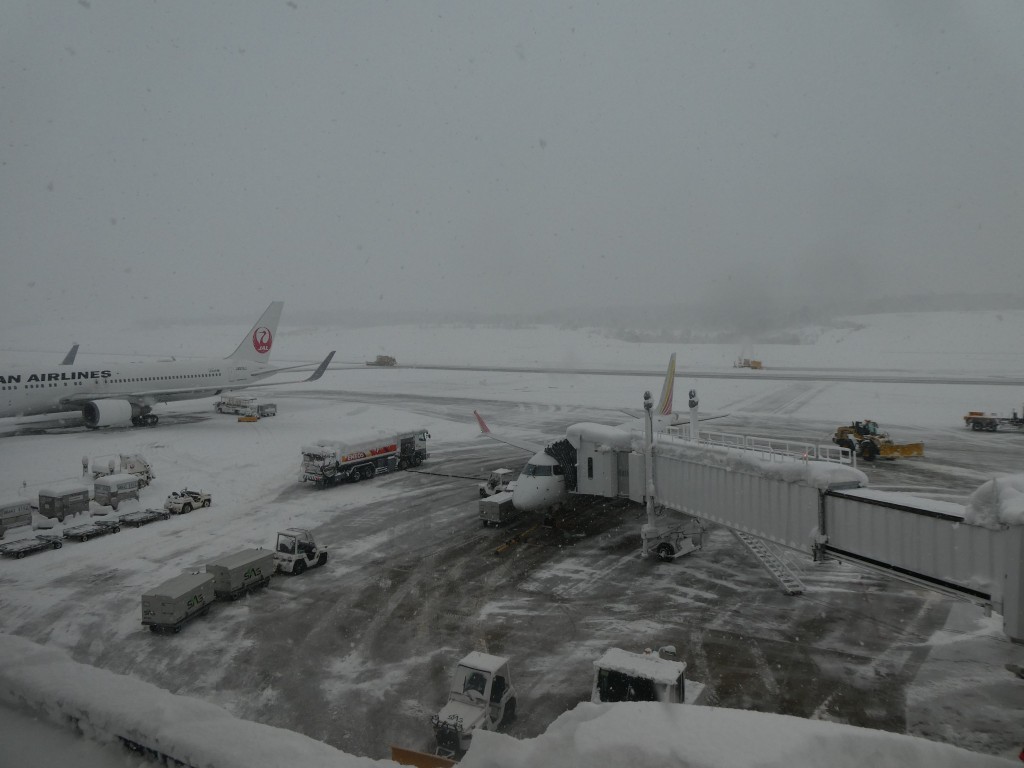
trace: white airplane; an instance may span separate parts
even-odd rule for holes
[[[569,500],[569,490],[566,483],[566,472],[575,473],[575,450],[564,438],[550,442],[546,446],[503,436],[493,433],[478,412],[474,411],[482,433],[486,436],[499,442],[533,453],[518,478],[512,492],[513,506],[520,511],[531,512],[558,508]],[[681,423],[690,417],[672,411],[676,356],[673,352],[670,358],[659,400],[653,410],[653,427],[656,432]],[[615,427],[627,431],[643,427],[642,415]],[[695,398],[695,393],[691,391],[691,399]],[[712,416],[701,420],[722,417]]]
[[[278,301],[271,303],[234,352],[225,359],[204,359],[120,364],[90,367],[63,364],[48,369],[40,367],[18,370],[0,368],[0,417],[18,417],[79,411],[88,427],[157,424],[158,416],[150,412],[157,403],[212,397],[226,391],[295,382],[260,383],[267,377],[289,370],[308,369],[308,365],[270,367],[269,359],[283,304]],[[334,355],[332,350],[309,377],[300,381],[314,381],[322,376]]]

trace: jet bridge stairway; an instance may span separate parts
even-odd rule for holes
[[[804,593],[804,584],[800,579],[785,562],[781,555],[777,553],[762,539],[743,532],[731,529],[731,533],[740,541],[773,577],[780,585],[787,595],[798,595]]]

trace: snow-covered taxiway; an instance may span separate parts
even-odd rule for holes
[[[1024,736],[1024,684],[1006,666],[1024,665],[1024,650],[1001,636],[998,619],[931,593],[832,563],[802,563],[806,594],[787,598],[725,531],[711,530],[703,550],[672,564],[638,558],[640,513],[635,507],[602,503],[584,507],[553,531],[525,520],[506,529],[484,529],[476,519],[476,483],[491,468],[527,458],[478,438],[471,410],[530,438],[561,434],[568,423],[622,421],[618,406],[638,409],[643,389],[656,388],[668,346],[646,349],[650,377],[582,377],[569,374],[347,369],[332,372],[314,389],[292,387],[264,395],[279,404],[279,416],[243,425],[201,401],[166,409],[159,428],[17,435],[0,440],[0,476],[8,498],[80,476],[81,459],[140,452],[158,473],[138,506],[159,506],[166,494],[185,485],[213,491],[212,508],[18,561],[0,560],[1,631],[67,650],[73,658],[222,706],[239,716],[305,733],[354,754],[383,758],[392,743],[426,749],[430,742],[429,716],[442,702],[451,662],[473,648],[510,656],[522,702],[511,735],[530,738],[588,696],[592,662],[605,648],[676,645],[715,705],[835,721],[917,735],[994,755],[1015,755]],[[737,380],[687,382],[684,365],[678,387],[698,386],[704,409],[730,413],[722,429],[824,442],[837,423],[874,417],[902,440],[925,440],[926,458],[866,467],[874,487],[960,501],[993,474],[1017,472],[1024,464],[1024,435],[969,433],[957,418],[969,408],[995,408],[1016,394],[1005,386]],[[148,587],[238,548],[271,545],[276,530],[291,526],[312,527],[333,553],[327,567],[293,578],[276,577],[268,590],[215,608],[175,636],[154,637],[139,624],[139,596]],[[423,425],[432,433],[431,458],[420,470],[321,491],[297,482],[298,448],[316,437],[341,437],[347,432]],[[577,334],[576,361],[593,363],[606,351]],[[504,539],[530,532],[501,556],[493,552]]]

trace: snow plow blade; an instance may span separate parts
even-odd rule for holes
[[[399,747],[391,745],[391,760],[401,765],[413,766],[417,768],[450,768],[456,765],[456,761],[441,756]]]
[[[924,457],[924,446],[922,442],[907,444],[884,444],[880,446],[879,456],[883,458],[910,457]]]

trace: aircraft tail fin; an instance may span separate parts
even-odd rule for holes
[[[656,415],[670,415],[672,412],[676,359],[676,354],[672,352],[666,373],[660,398],[658,402]]]
[[[481,415],[475,409],[473,412],[477,420],[480,427],[482,433],[489,434],[490,430],[488,426]]]
[[[242,360],[267,364],[269,362],[271,350],[283,306],[283,301],[275,301],[270,304],[236,349],[227,359]]]

